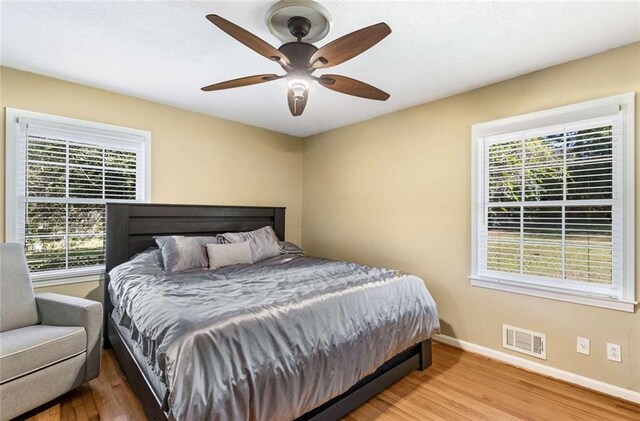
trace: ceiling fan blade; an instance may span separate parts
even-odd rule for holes
[[[373,100],[386,101],[390,96],[389,94],[375,87],[355,79],[339,75],[328,74],[320,76],[317,80],[321,85],[329,89],[342,93]]]
[[[314,53],[310,60],[311,65],[314,69],[325,68],[337,65],[346,61],[362,53],[379,42],[391,33],[391,29],[386,23],[382,22],[353,32],[337,39],[324,46]]]
[[[260,75],[257,75],[239,78],[218,83],[206,86],[200,89],[203,91],[213,91],[234,88],[258,84],[270,81],[276,80],[282,77],[274,74],[264,74]]]
[[[308,97],[308,92],[305,91],[303,98],[295,98],[294,94],[292,89],[289,89],[288,96],[288,103],[292,116],[298,116],[302,114],[306,105]]]
[[[287,66],[289,65],[289,61],[286,56],[277,49],[263,40],[251,33],[229,21],[215,14],[211,14],[206,16],[207,19],[229,35],[266,58],[282,63]]]

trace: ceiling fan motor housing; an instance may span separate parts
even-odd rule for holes
[[[309,60],[318,49],[318,48],[311,44],[304,42],[291,42],[282,45],[278,50],[284,54],[289,60],[293,69],[296,73],[309,74],[314,70],[308,68]]]

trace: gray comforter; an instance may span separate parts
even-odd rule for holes
[[[126,327],[149,364],[166,385],[171,416],[178,420],[291,420],[344,392],[391,357],[409,347],[432,336],[439,327],[436,305],[420,278],[395,271],[303,256],[281,255],[253,265],[239,265],[211,271],[202,270],[170,274],[163,272],[158,250],[152,250],[141,254],[112,270],[109,288],[112,300],[121,316],[117,322]]]

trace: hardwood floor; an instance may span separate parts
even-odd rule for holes
[[[426,371],[413,373],[380,394],[347,416],[345,421],[429,420],[640,420],[640,406],[613,398],[526,371],[477,355],[434,342],[433,349],[433,365]],[[102,370],[100,377],[29,414],[31,420],[43,421],[72,420],[145,420],[142,407],[130,388],[111,351],[103,353]]]

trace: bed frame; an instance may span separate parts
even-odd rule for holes
[[[214,235],[225,232],[237,232],[254,230],[267,225],[271,226],[280,240],[284,240],[285,228],[285,207],[275,207],[211,206],[191,205],[134,204],[108,203],[106,215],[106,272],[104,286],[104,348],[112,348],[133,390],[141,401],[147,417],[151,420],[168,420],[167,404],[154,391],[127,345],[110,318],[113,307],[108,290],[109,280],[108,272],[116,266],[127,261],[134,255],[156,245],[153,237],[159,235]],[[402,352],[384,363],[377,371],[361,380],[346,392],[300,417],[296,421],[334,421],[345,415],[414,370],[423,370],[431,365],[431,340],[428,339]]]

